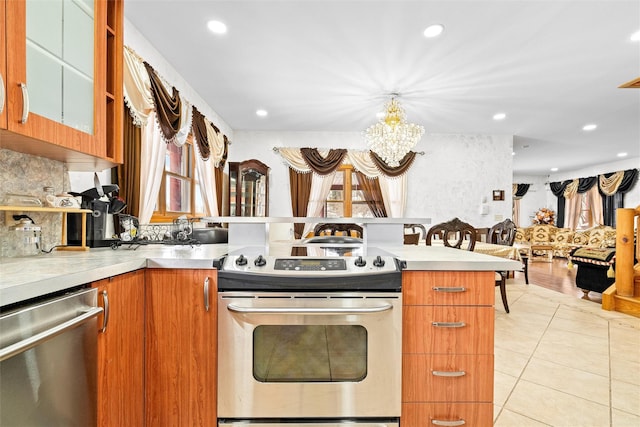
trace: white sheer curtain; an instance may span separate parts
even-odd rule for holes
[[[389,217],[394,218],[403,218],[406,205],[407,179],[407,173],[399,177],[389,178],[381,174],[379,177],[379,182],[385,208]]]
[[[200,184],[200,188],[204,203],[206,214],[210,216],[219,216],[216,194],[214,163],[214,157],[210,156],[207,160],[203,160],[199,152],[199,148],[198,144],[194,144],[196,151],[196,167]],[[211,128],[211,124],[206,121],[204,122],[207,127],[207,132],[216,132]],[[209,141],[211,141],[211,136],[208,136]]]
[[[584,197],[587,197],[591,212],[592,216],[592,221],[593,225],[600,225],[604,224],[602,197],[598,189],[598,185],[594,185],[589,191],[584,194]]]
[[[138,217],[141,224],[148,224],[152,216],[159,192],[165,162],[166,152],[166,144],[163,139],[158,125],[156,122],[156,114],[153,110],[149,115],[147,122],[141,130],[141,156],[140,179],[140,209]]]
[[[335,173],[327,175],[320,175],[313,173],[310,195],[307,210],[307,217],[319,217],[321,214],[332,185],[334,179]],[[305,236],[313,229],[314,224],[306,223],[301,236]]]

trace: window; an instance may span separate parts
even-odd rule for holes
[[[580,214],[577,229],[580,230],[591,228],[594,224],[593,223],[593,216],[592,212],[591,199],[589,196],[589,192],[587,192],[578,195],[581,197],[581,201]]]
[[[166,222],[183,215],[190,217],[204,216],[205,209],[195,165],[195,152],[192,135],[189,135],[187,141],[183,146],[179,147],[174,144],[168,144],[165,161],[165,165],[157,204],[151,222]]]
[[[351,165],[343,165],[337,171],[332,186],[325,203],[324,216],[328,218],[345,217],[363,218],[364,217],[370,218],[374,216],[367,204],[363,191],[359,187],[356,175]]]

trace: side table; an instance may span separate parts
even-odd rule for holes
[[[551,263],[553,259],[553,245],[545,244],[537,244],[533,243],[535,244],[531,244],[530,251],[531,258],[531,262],[546,262]],[[544,252],[544,256],[535,256],[535,251]]]

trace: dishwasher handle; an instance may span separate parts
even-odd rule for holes
[[[4,348],[0,349],[0,362],[26,351],[65,332],[78,326],[96,317],[103,312],[103,307],[92,307],[92,308],[78,316],[44,331]]]

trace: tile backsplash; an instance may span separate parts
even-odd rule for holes
[[[69,174],[64,163],[36,156],[20,153],[5,149],[0,149],[0,204],[6,205],[6,199],[8,194],[35,196],[42,200],[44,195],[43,187],[52,186],[55,194],[70,191]],[[45,250],[61,243],[62,215],[57,213],[37,212],[30,212],[26,209],[22,212],[17,212],[13,214],[24,214],[33,219],[34,223],[42,228],[42,246]],[[0,212],[0,257],[6,257],[17,256],[16,248],[19,243],[18,237],[15,232],[9,229],[18,221],[13,220],[9,214],[8,218],[5,212]]]

